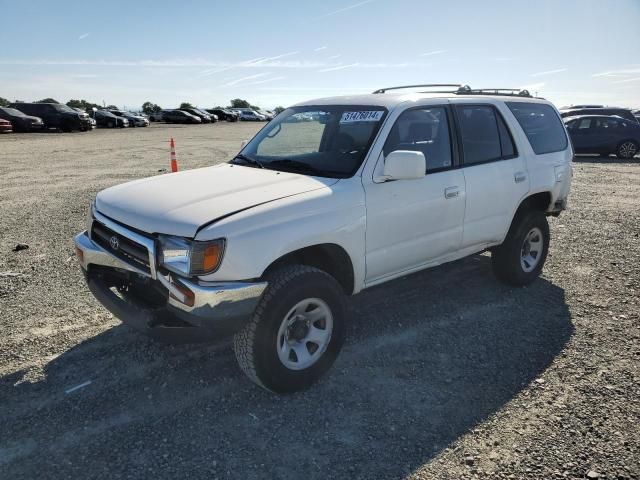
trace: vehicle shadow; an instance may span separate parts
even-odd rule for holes
[[[631,159],[620,159],[614,155],[605,156],[595,155],[575,155],[573,159],[573,163],[582,163],[605,164],[622,164],[635,162],[640,161],[640,156],[637,155]]]
[[[167,346],[152,342],[121,325],[83,342],[45,365],[42,378],[26,382],[29,372],[23,371],[0,379],[0,389],[11,394],[1,401],[7,413],[0,453],[0,463],[13,478],[72,476],[81,471],[85,477],[150,476],[158,478],[225,476],[231,478],[401,478],[425,463],[474,427],[503,408],[549,366],[570,339],[573,329],[563,290],[543,278],[520,290],[502,286],[492,277],[489,256],[479,255],[423,272],[363,292],[351,301],[348,340],[331,373],[308,391],[288,396],[271,395],[250,383],[238,369],[228,343],[211,346]],[[71,387],[93,382],[67,394]]]

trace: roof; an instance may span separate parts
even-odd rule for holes
[[[573,115],[562,118],[562,120],[566,122],[569,121],[577,119],[586,118],[614,118],[624,120],[626,119],[616,115],[598,114],[576,114],[578,115]]]
[[[601,112],[610,111],[631,111],[630,109],[623,107],[619,107],[611,106],[613,107],[606,106],[608,107],[584,107],[568,108],[564,108],[559,111],[564,112],[569,112],[592,111],[603,111]]]
[[[456,99],[467,98],[475,100],[482,99],[539,103],[549,103],[545,100],[531,97],[497,95],[469,95],[450,93],[417,93],[392,93],[326,97],[311,100],[295,104],[294,107],[305,106],[340,105],[373,106],[391,109],[405,102],[414,102],[427,99]]]

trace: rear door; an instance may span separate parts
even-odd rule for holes
[[[487,245],[501,242],[509,227],[514,209],[527,194],[529,190],[529,179],[524,156],[516,149],[512,133],[497,106],[491,103],[472,103],[467,99],[453,99],[458,127],[462,156],[463,172],[466,185],[466,202],[462,248],[480,249]]]

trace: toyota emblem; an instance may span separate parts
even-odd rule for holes
[[[119,241],[117,237],[116,236],[112,236],[109,241],[109,243],[112,249],[114,250],[118,250],[119,248]]]

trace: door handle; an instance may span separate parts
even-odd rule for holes
[[[445,188],[444,193],[445,198],[448,199],[454,198],[458,197],[459,193],[459,190],[457,186],[455,186],[451,187]]]
[[[527,177],[525,173],[523,172],[516,172],[514,175],[515,184],[516,183],[521,183],[525,181]]]

